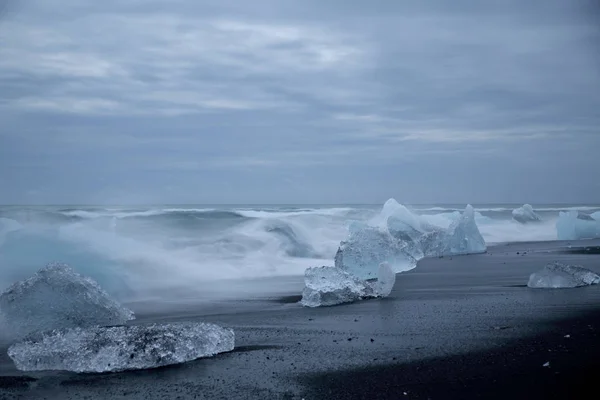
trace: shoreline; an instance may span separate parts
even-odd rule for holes
[[[574,263],[600,272],[600,254],[584,249],[600,247],[600,240],[585,241],[517,243],[491,246],[485,254],[423,259],[414,270],[399,274],[391,297],[323,308],[306,309],[292,301],[301,293],[294,288],[303,280],[286,280],[286,290],[277,294],[216,302],[172,304],[155,312],[144,312],[143,307],[135,309],[139,319],[133,322],[207,321],[233,328],[236,334],[236,348],[233,352],[180,365],[151,370],[95,375],[81,375],[64,372],[24,373],[16,371],[3,346],[0,358],[0,398],[30,399],[53,398],[124,398],[131,399],[178,398],[270,398],[293,399],[479,398],[510,397],[523,398],[543,398],[566,389],[572,384],[583,384],[582,376],[591,378],[593,371],[598,371],[599,350],[595,350],[600,317],[600,287],[557,290],[531,289],[525,287],[529,274],[554,261]],[[548,361],[552,362],[550,370],[541,366]]]

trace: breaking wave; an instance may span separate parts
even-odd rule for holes
[[[331,264],[340,241],[346,237],[348,226],[355,221],[366,221],[377,215],[382,207],[298,207],[178,208],[158,207],[136,208],[66,207],[13,207],[0,207],[0,290],[18,279],[22,279],[51,261],[64,262],[97,280],[112,293],[124,297],[131,296],[160,287],[192,286],[203,282],[235,278],[243,279],[268,276],[302,274],[307,267]],[[600,209],[600,207],[541,207],[536,209],[544,219],[542,223],[524,225],[512,220],[511,213],[515,207],[477,207],[476,222],[487,243],[545,240],[555,240],[558,211],[576,209],[588,212]],[[430,223],[444,227],[457,218],[460,206],[413,207],[414,211]]]

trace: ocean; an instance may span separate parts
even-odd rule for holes
[[[135,299],[160,290],[187,290],[210,286],[212,282],[228,282],[277,276],[301,275],[307,267],[331,265],[340,241],[346,237],[349,224],[355,221],[369,221],[379,213],[382,205],[201,205],[171,206],[167,205],[130,207],[114,206],[0,206],[0,288],[4,289],[13,282],[25,278],[50,262],[67,263],[79,272],[95,279],[111,294],[121,299]],[[556,240],[556,221],[559,211],[573,209],[591,213],[600,210],[600,205],[538,205],[533,208],[543,219],[542,223],[522,224],[512,220],[512,210],[520,206],[513,204],[476,204],[476,222],[487,244],[515,242]],[[447,227],[465,205],[450,204],[408,206],[412,211],[434,225]],[[232,284],[218,287],[234,292],[239,285]]]

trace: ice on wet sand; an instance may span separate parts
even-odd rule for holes
[[[108,295],[96,282],[89,278],[82,276],[66,265],[62,264],[50,264],[26,280],[15,283],[0,295],[0,310],[12,336],[21,337],[33,332],[50,330],[58,328],[81,327],[100,325],[118,325],[135,318],[132,311],[122,306]]]
[[[574,266],[557,263],[553,263],[546,266],[540,271],[534,273],[529,277],[528,287],[533,288],[573,288],[597,284],[600,284],[600,275],[580,266]]]
[[[355,223],[350,226],[348,240],[342,241],[335,257],[335,266],[363,280],[375,278],[380,264],[386,262],[395,273],[403,272],[414,268],[418,260],[426,256],[462,255],[486,252],[486,243],[479,230],[475,220],[476,214],[472,206],[468,205],[462,214],[458,214],[447,229],[428,223],[423,217],[412,213],[405,207],[390,199],[385,204],[380,214],[367,224]]]
[[[36,333],[10,347],[8,353],[20,371],[64,370],[82,373],[95,373],[152,368],[181,363],[233,350],[234,346],[234,331],[213,324],[185,322],[181,323],[103,327],[69,328]]]
[[[308,307],[330,306],[339,304],[352,302],[366,298],[385,297],[389,295],[394,285],[396,275],[387,263],[383,263],[378,267],[377,278],[367,280],[363,280],[353,275],[346,271],[336,267],[320,267],[307,269],[305,273],[305,286],[302,297],[301,304]]]

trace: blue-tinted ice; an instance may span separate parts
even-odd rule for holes
[[[553,263],[546,266],[540,271],[531,274],[528,283],[528,287],[533,288],[574,288],[584,286],[592,285],[600,283],[600,275],[580,266],[574,266],[557,263]]]
[[[213,324],[185,322],[181,323],[102,327],[68,328],[36,333],[10,347],[8,353],[20,371],[64,370],[82,373],[95,373],[153,368],[185,362],[233,350],[234,346],[234,331]]]
[[[301,304],[308,307],[330,306],[345,303],[353,302],[362,299],[380,297],[387,297],[390,293],[394,285],[396,275],[387,263],[383,263],[378,267],[377,279],[362,280],[344,270],[334,267],[322,267],[310,268],[305,271],[305,286],[302,297]]]
[[[108,295],[96,282],[89,278],[82,276],[66,265],[60,264],[50,264],[26,280],[15,283],[0,295],[0,311],[9,330],[8,334],[12,336],[21,337],[33,332],[49,330],[58,328],[79,327],[98,325],[118,325],[135,318],[132,311],[122,306]]]
[[[379,216],[373,219],[370,225],[364,224],[354,224],[350,227],[349,238],[341,243],[335,258],[335,266],[361,279],[368,279],[375,278],[380,264],[384,262],[388,263],[394,272],[401,272],[409,270],[415,267],[417,261],[425,256],[439,256],[481,253],[486,251],[486,244],[477,226],[475,219],[475,212],[472,206],[468,205],[463,213],[458,215],[447,229],[429,224],[421,217],[412,213],[405,207],[390,199],[385,204]]]
[[[398,272],[405,271],[414,268],[417,260],[410,253],[411,249],[406,246],[413,243],[396,239],[387,232],[375,227],[365,225],[359,228],[356,227],[352,229],[348,239],[341,243],[335,257],[335,266],[340,269],[344,270],[362,280],[373,279],[377,278],[378,269],[381,263],[388,263],[393,271]]]
[[[533,207],[529,204],[524,204],[523,206],[516,209],[512,211],[512,215],[514,220],[523,224],[531,222],[538,222],[542,220],[540,216],[534,211]]]
[[[600,220],[596,219],[592,216],[577,211],[574,210],[566,212],[560,212],[556,225],[558,240],[574,240],[585,239],[600,238]],[[599,215],[595,213],[594,216]]]

